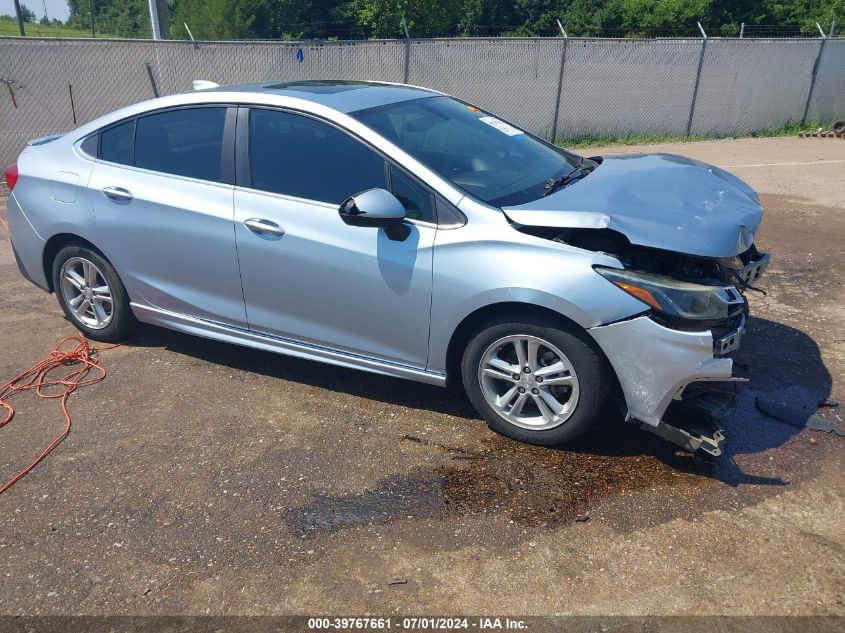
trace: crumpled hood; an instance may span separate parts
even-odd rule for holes
[[[757,193],[739,178],[717,167],[684,157],[668,154],[633,154],[608,157],[588,176],[548,196],[526,204],[504,208],[505,215],[520,225],[562,228],[612,229],[625,235],[633,244],[706,257],[727,257],[741,253],[751,246],[762,216],[762,210]]]

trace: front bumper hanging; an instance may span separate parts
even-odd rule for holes
[[[710,332],[689,332],[670,329],[643,315],[633,319],[595,328],[589,330],[604,351],[615,371],[624,395],[628,421],[637,421],[642,429],[658,435],[693,453],[700,450],[715,456],[719,456],[725,437],[719,422],[732,410],[733,394],[697,383],[746,381],[732,375],[733,360],[715,355],[736,348],[744,330],[744,319],[730,332],[715,340]]]
[[[694,385],[690,385],[684,392],[681,399],[672,402],[660,423],[656,426],[641,424],[640,429],[651,432],[677,445],[692,453],[702,451],[713,456],[721,455],[721,448],[726,438],[721,423],[736,407],[736,392],[724,389]]]

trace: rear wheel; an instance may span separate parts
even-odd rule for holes
[[[581,333],[571,331],[544,319],[527,316],[523,319],[487,323],[476,332],[465,351],[462,364],[462,375],[465,389],[472,403],[493,430],[514,439],[540,445],[558,445],[569,441],[587,431],[601,413],[610,396],[610,381],[601,357]]]
[[[123,340],[130,334],[136,323],[130,307],[127,293],[113,266],[98,252],[80,245],[71,245],[63,248],[57,253],[53,263],[53,286],[59,303],[68,319],[88,338],[99,341],[116,342]]]

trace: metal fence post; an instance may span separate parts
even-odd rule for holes
[[[818,68],[820,63],[827,39],[825,38],[821,38],[821,42],[816,56],[812,71],[810,84],[803,114],[801,121],[802,128],[806,123],[811,102],[816,82]]]
[[[552,144],[557,141],[557,125],[559,114],[560,104],[562,93],[562,86],[568,42],[568,37],[564,37],[562,46],[558,85],[557,88],[551,139]]]
[[[687,127],[686,130],[686,135],[690,136],[698,94],[704,58],[708,39],[705,37],[702,41],[702,45],[700,55],[695,81],[694,88]]]
[[[405,41],[404,71],[404,76],[403,83],[407,84],[409,80],[409,67],[411,47],[411,42],[410,38],[406,38]]]
[[[77,118],[75,110],[75,106],[72,87],[72,84],[68,84],[69,91],[70,103],[72,114],[73,124],[76,125],[77,123]]]
[[[153,72],[151,66],[149,62],[144,63],[146,69],[151,86],[155,98],[158,98],[160,95],[155,81]]]

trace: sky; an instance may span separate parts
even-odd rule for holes
[[[21,0],[21,4],[25,6],[35,13],[39,20],[44,16],[45,6],[50,19],[58,18],[63,21],[66,20],[69,14],[69,9],[66,0]],[[13,0],[0,0],[0,15],[15,15]]]

